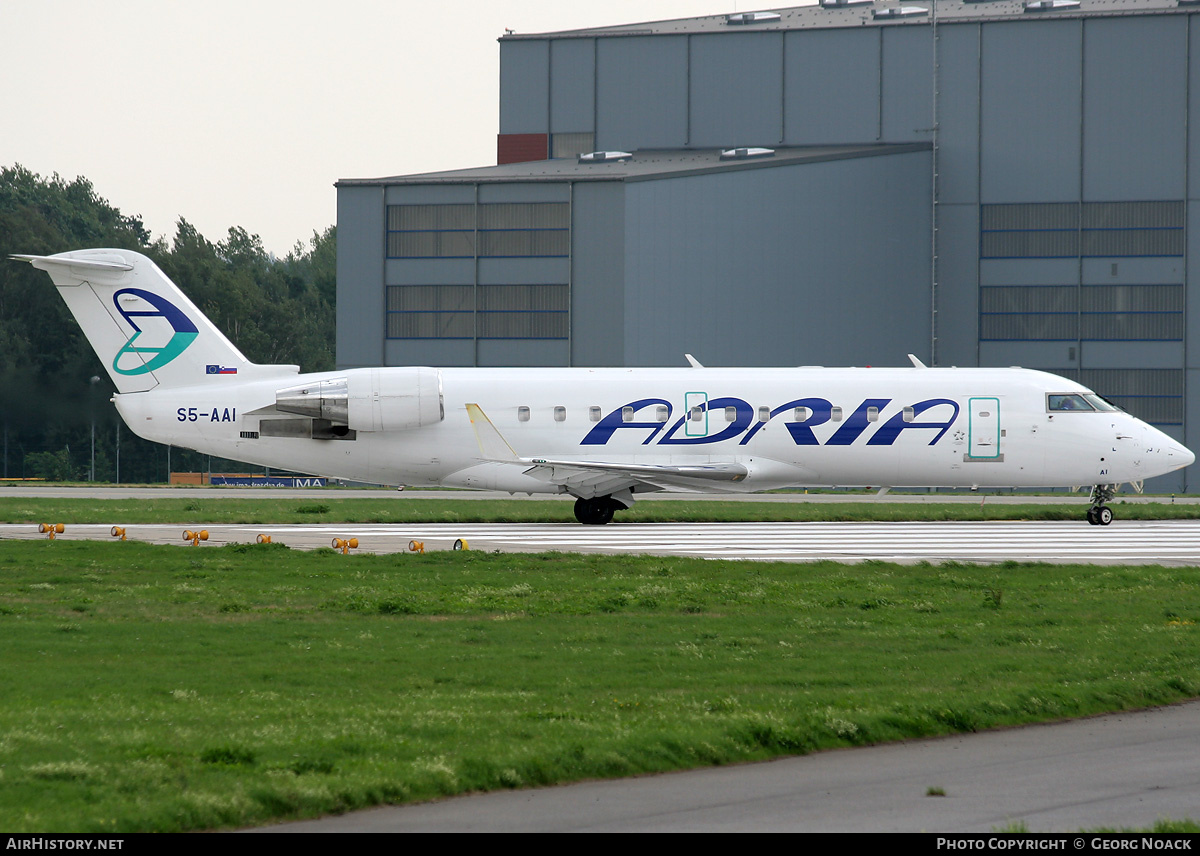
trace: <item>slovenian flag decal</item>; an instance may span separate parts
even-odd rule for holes
[[[206,374],[212,375],[217,374],[225,375],[228,374],[237,374],[237,367],[226,367],[210,364],[206,366]]]

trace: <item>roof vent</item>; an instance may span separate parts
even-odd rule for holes
[[[850,6],[867,5],[873,2],[873,0],[820,0],[820,5],[824,8],[841,8]]]
[[[1024,5],[1024,12],[1036,12],[1080,8],[1080,0],[1027,0]]]
[[[892,19],[927,15],[929,10],[925,7],[915,6],[900,6],[873,9],[873,17],[877,19]]]
[[[737,13],[726,15],[726,25],[743,25],[767,23],[779,21],[781,17],[779,13],[773,12],[762,11],[756,12]]]
[[[596,151],[594,152],[579,154],[578,159],[579,163],[617,162],[630,160],[633,156],[631,153],[619,151]]]
[[[774,149],[759,147],[738,147],[720,151],[720,160],[741,160],[757,158],[762,158],[774,156],[775,152]]]

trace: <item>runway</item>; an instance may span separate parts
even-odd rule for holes
[[[671,523],[615,523],[600,527],[571,524],[431,524],[207,525],[200,521],[189,524],[132,524],[126,527],[128,538],[156,543],[183,544],[182,529],[206,528],[211,536],[205,546],[234,542],[253,543],[260,534],[299,550],[330,546],[332,538],[358,538],[360,553],[388,554],[408,551],[410,541],[423,542],[427,551],[451,549],[456,539],[466,541],[469,549],[505,552],[567,552],[680,556],[720,559],[803,562],[814,561],[967,562],[994,563],[1012,560],[1060,563],[1200,565],[1200,521],[1116,521],[1108,527],[1091,526],[1082,520],[1039,522]],[[71,524],[59,539],[111,540],[109,524]],[[33,524],[0,524],[0,538],[43,539]]]

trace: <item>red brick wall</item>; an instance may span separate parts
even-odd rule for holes
[[[497,165],[544,160],[549,158],[548,147],[549,139],[547,134],[498,134]]]

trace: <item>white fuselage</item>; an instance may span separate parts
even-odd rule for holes
[[[383,484],[444,485],[526,492],[588,494],[588,487],[569,487],[526,474],[526,468],[485,458],[465,406],[477,403],[518,457],[654,465],[741,464],[748,473],[741,480],[695,483],[697,489],[745,492],[788,486],[970,486],[1044,487],[1138,482],[1191,464],[1193,454],[1165,434],[1122,411],[1050,412],[1048,395],[1089,392],[1075,383],[1047,373],[1019,369],[923,368],[697,368],[615,369],[557,368],[490,369],[449,368],[438,371],[440,418],[418,427],[390,430],[386,422],[363,423],[346,438],[314,439],[298,436],[267,436],[263,424],[288,415],[276,412],[277,393],[285,387],[347,379],[361,409],[404,398],[409,370],[367,369],[255,379],[207,378],[203,384],[119,395],[113,399],[130,428],[144,438],[260,465]]]

